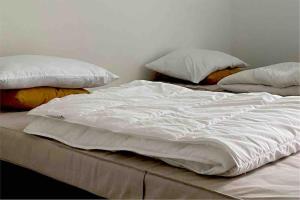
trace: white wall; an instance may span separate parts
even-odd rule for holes
[[[300,0],[233,0],[233,11],[232,48],[232,53],[255,66],[260,66],[289,61],[300,61],[300,32],[300,23],[299,14]]]
[[[20,54],[40,54],[62,56],[85,60],[105,67],[121,76],[120,82],[125,82],[136,79],[149,78],[149,73],[143,68],[144,64],[175,48],[189,46],[220,50],[234,55],[241,58],[252,65],[259,66],[288,61],[299,61],[300,35],[299,5],[300,0],[0,0],[0,56]]]
[[[120,83],[135,79],[147,78],[148,74],[143,67],[144,64],[171,50],[179,47],[190,46],[213,49],[230,52],[231,26],[231,9],[230,0],[0,0],[0,18],[3,28],[1,35],[0,56],[19,54],[43,54],[70,57],[85,60],[105,67],[121,76]]]

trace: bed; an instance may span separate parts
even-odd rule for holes
[[[31,118],[24,113],[0,113],[0,156],[1,160],[9,162],[35,171],[58,180],[80,188],[102,197],[109,198],[167,199],[174,199],[172,198],[185,199],[260,199],[264,198],[271,199],[298,199],[300,195],[299,187],[300,185],[300,173],[299,169],[300,157],[299,153],[274,163],[269,164],[261,168],[243,175],[233,178],[227,178],[206,176],[198,175],[192,172],[182,169],[170,166],[158,160],[141,156],[136,154],[127,152],[115,153],[104,151],[86,151],[73,148],[53,140],[26,134],[22,131],[29,122]]]
[[[54,96],[52,101],[46,104],[50,99],[31,105],[26,104],[19,99],[11,104],[3,104],[5,109],[34,109],[27,113],[0,113],[0,160],[23,167],[105,198],[164,199],[182,198],[187,199],[299,199],[300,176],[299,171],[300,152],[299,105],[299,97],[284,97],[269,94],[262,90],[258,93],[235,94],[222,92],[218,86],[203,86],[198,83],[211,83],[209,77],[220,70],[230,70],[248,65],[239,59],[220,52],[196,49],[182,49],[174,52],[158,60],[146,65],[149,69],[182,79],[185,83],[175,81],[171,84],[146,81],[136,81],[116,87],[98,90],[90,94]],[[54,57],[24,55],[20,56],[5,57],[1,59],[2,75],[1,89],[6,90],[15,89],[19,92],[27,92],[31,87],[87,88],[103,86],[119,77],[110,72],[94,65],[79,61]],[[293,87],[300,84],[297,75],[299,64],[284,64],[286,70],[282,70],[282,66],[267,70],[262,69],[259,78],[263,77],[263,82],[257,81],[254,73],[250,83],[268,84],[273,87]],[[13,94],[12,100],[17,99],[18,94]]]

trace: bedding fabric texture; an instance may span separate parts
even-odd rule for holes
[[[300,150],[300,97],[282,97],[265,93],[236,94],[195,91],[177,86],[168,84],[143,81],[135,81],[118,87],[100,90],[90,95],[78,95],[54,100],[33,110],[29,114],[42,117],[34,121],[25,129],[27,133],[44,136],[58,140],[71,146],[86,149],[97,149],[117,151],[126,150],[153,157],[159,158],[170,164],[186,168],[201,174],[227,176],[237,176],[297,152]],[[49,122],[45,118],[55,119],[57,123],[51,127],[69,126],[74,132],[70,135],[63,131],[59,135],[53,130],[48,130]],[[65,122],[69,122],[67,126]]]
[[[186,81],[174,78],[158,73],[156,73],[153,79],[154,82],[159,82],[171,84],[184,87],[189,89],[203,91],[211,91],[218,92],[225,91],[217,85],[218,84],[210,85],[205,84],[199,83],[201,84],[196,84]]]
[[[226,54],[222,52],[200,49],[181,49],[170,53],[153,62],[146,65],[146,67],[157,72],[176,78],[184,80],[190,81],[197,84],[199,83],[212,73],[222,69],[247,66],[247,64],[239,59],[230,55]]]
[[[39,87],[35,88],[24,89],[14,90],[0,90],[0,110],[4,109],[5,110],[10,110],[23,111],[30,110],[39,106],[46,103],[55,98],[59,98],[64,97],[69,95],[82,94],[86,94],[90,93],[86,90],[82,89],[66,89],[62,88],[44,87]]]
[[[300,63],[290,62],[288,63],[282,63],[265,67],[248,70],[237,73],[227,77],[221,80],[218,84],[220,87],[226,90],[236,92],[267,92],[278,95],[285,96],[300,96]]]
[[[234,178],[230,178],[202,176],[174,167],[168,166],[156,160],[135,154],[126,152],[90,151],[86,151],[68,147],[50,139],[28,135],[21,131],[30,123],[32,117],[23,112],[15,113],[0,113],[0,159],[22,166],[58,180],[75,186],[109,199],[158,199],[226,199],[227,196],[231,199],[299,199],[300,193],[300,153],[265,166],[253,172]]]
[[[118,78],[116,75],[101,67],[88,63],[72,59],[35,55],[20,55],[14,56],[0,57],[0,89],[17,89],[37,87],[44,86],[64,88],[91,88],[105,85]]]

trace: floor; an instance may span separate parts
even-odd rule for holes
[[[63,199],[101,199],[101,198],[92,194],[82,190],[66,184],[59,182],[53,179],[39,174],[30,170],[25,169],[21,167],[16,166],[6,162],[0,161],[0,199],[29,199],[57,199],[55,198]]]

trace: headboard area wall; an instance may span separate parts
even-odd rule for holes
[[[219,50],[230,53],[231,43],[231,7],[230,0],[28,0],[24,1],[16,0],[0,0],[0,22],[1,26],[0,45],[0,56],[23,54],[40,54],[67,57],[79,59],[94,63],[104,67],[119,75],[121,79],[116,83],[126,82],[131,80],[149,78],[150,73],[143,68],[144,64],[173,49],[180,47],[198,47]]]
[[[23,54],[40,54],[74,58],[84,60],[107,68],[121,77],[115,84],[122,83],[137,79],[148,79],[152,74],[143,67],[147,63],[155,59],[171,50],[182,47],[196,47],[224,51],[240,58],[250,64],[256,66],[260,66],[289,61],[300,61],[300,0],[0,0],[0,56]]]
[[[233,0],[233,19],[232,50],[233,54],[255,66],[263,66],[283,62],[293,61],[296,62],[300,62],[300,0]]]

